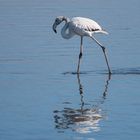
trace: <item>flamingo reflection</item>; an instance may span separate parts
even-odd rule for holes
[[[100,131],[100,129],[99,122],[102,120],[107,118],[106,112],[101,108],[101,104],[103,104],[106,98],[108,89],[109,82],[111,78],[110,75],[107,79],[105,83],[104,90],[101,97],[96,104],[95,103],[92,107],[88,108],[85,106],[84,97],[83,86],[81,83],[80,76],[81,75],[77,74],[77,78],[78,82],[79,90],[81,105],[79,109],[71,108],[65,108],[61,111],[56,110],[54,111],[55,127],[56,128],[60,131],[62,132],[66,129],[70,129],[79,133],[89,133],[93,131]]]

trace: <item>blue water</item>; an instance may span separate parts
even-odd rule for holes
[[[0,0],[0,140],[89,140],[136,140],[140,139],[140,111],[140,85],[140,49],[139,45],[140,37],[140,27],[139,29],[140,20],[139,9],[140,1],[136,0],[122,1],[120,0],[116,1],[110,0],[106,1],[100,0],[94,0],[78,1],[74,0],[68,1],[60,0],[56,1],[52,0]],[[96,35],[96,38],[106,46],[110,65],[113,73],[109,78],[107,74],[107,69],[101,49],[90,38],[84,38],[84,52],[80,69],[81,73],[79,76],[75,74],[77,66],[78,56],[79,52],[80,38],[76,36],[70,40],[64,40],[61,36],[60,31],[63,25],[58,26],[58,35],[52,31],[52,27],[55,17],[60,15],[64,15],[70,18],[77,16],[89,17],[99,22],[109,33],[109,35]]]

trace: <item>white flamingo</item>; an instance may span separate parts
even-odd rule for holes
[[[79,58],[78,63],[77,72],[79,75],[80,63],[82,57],[83,51],[83,37],[86,36],[91,38],[101,47],[105,57],[106,62],[108,69],[108,73],[111,74],[111,70],[109,66],[108,60],[106,55],[105,48],[93,35],[95,33],[100,33],[109,34],[104,30],[103,30],[99,24],[93,20],[92,20],[88,18],[79,17],[75,17],[70,20],[70,19],[64,16],[60,16],[56,18],[52,28],[53,28],[54,32],[57,33],[56,28],[60,23],[64,21],[65,23],[65,24],[61,31],[61,34],[63,38],[68,39],[72,38],[75,35],[79,35],[81,37],[80,50]]]

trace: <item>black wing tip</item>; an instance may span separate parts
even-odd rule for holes
[[[99,29],[95,29],[91,28],[92,29],[89,28],[87,29],[85,29],[85,31],[89,31],[94,32],[95,31],[99,31]]]

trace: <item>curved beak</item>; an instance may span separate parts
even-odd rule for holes
[[[55,22],[52,27],[54,32],[57,33],[56,29],[57,25]]]

